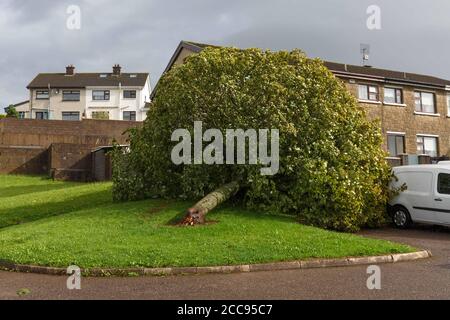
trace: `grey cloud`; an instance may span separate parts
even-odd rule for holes
[[[311,56],[329,60],[356,64],[360,63],[359,44],[368,42],[372,45],[371,63],[375,66],[428,74],[450,78],[450,67],[447,62],[447,54],[450,44],[447,40],[450,29],[450,21],[447,17],[450,7],[450,2],[443,0],[419,1],[395,0],[326,0],[322,1],[288,0],[249,0],[245,1],[191,0],[182,1],[168,0],[131,0],[127,1],[105,0],[71,0],[65,1],[43,0],[4,0],[0,4],[0,106],[28,99],[26,86],[38,72],[62,72],[67,64],[74,63],[79,71],[96,71],[109,70],[114,63],[121,63],[127,71],[149,71],[152,76],[152,83],[156,82],[178,43],[181,39],[242,47],[261,47],[275,50],[301,48]],[[366,8],[374,3],[382,9],[382,31],[369,31],[366,27]],[[66,7],[72,4],[79,5],[82,11],[82,28],[78,31],[66,30]]]

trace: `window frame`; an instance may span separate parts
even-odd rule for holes
[[[359,83],[358,86],[358,99],[361,101],[376,102],[380,102],[380,87],[377,85],[361,83]],[[367,98],[364,98],[360,97],[360,89],[361,87],[365,87],[366,88],[365,92],[367,96]],[[371,92],[370,90],[371,88],[375,88],[376,89],[376,93]],[[376,94],[376,95],[375,99],[371,99],[371,94]]]
[[[63,90],[62,93],[62,101],[67,102],[77,102],[81,101],[81,91],[79,90]],[[78,95],[78,99],[68,99],[64,96],[68,94],[72,94],[72,95],[76,94]]]
[[[123,93],[123,99],[137,99],[137,90],[124,90]],[[130,95],[130,97],[126,97],[126,93],[134,93],[134,97],[133,98],[133,94]]]
[[[405,134],[397,133],[389,133],[388,131],[387,136],[387,143],[388,151],[390,154],[390,157],[398,157],[398,156],[406,153],[406,138]],[[389,138],[394,136],[395,140],[395,145],[396,153],[398,154],[392,155],[390,152]],[[399,153],[398,150],[398,142],[397,140],[398,138],[402,138],[402,144],[403,152]]]
[[[50,98],[50,94],[49,90],[36,90],[36,100],[49,100]],[[45,95],[47,97],[38,97],[41,95]]]
[[[439,138],[438,136],[422,135],[420,134],[416,136],[417,152],[423,155],[428,155],[433,158],[438,157],[439,155]],[[434,156],[432,155],[427,153],[425,149],[425,140],[428,139],[434,139],[436,143],[436,156]],[[422,144],[422,149],[423,150],[419,151],[419,141],[420,137],[422,139],[421,146]]]
[[[414,90],[414,101],[415,111],[416,113],[431,114],[436,115],[437,113],[437,105],[436,94],[435,92],[419,90]],[[422,95],[425,94],[431,94],[433,98],[433,108],[434,110],[435,111],[431,112],[424,111],[423,103],[423,99]],[[420,100],[420,106],[417,105],[417,94],[419,94]],[[419,110],[418,111],[418,106],[421,109]]]
[[[92,101],[110,101],[111,94],[110,90],[92,90]],[[95,93],[103,93],[103,99],[96,99],[95,97]]]
[[[404,103],[404,97],[403,90],[402,88],[394,87],[386,86],[388,87],[384,87],[384,95],[383,99],[384,104],[388,104],[403,105]],[[395,101],[394,102],[390,102],[386,101],[386,90],[394,90],[394,97]],[[400,101],[397,101],[397,98],[400,98]],[[399,92],[399,96],[398,94]]]
[[[35,114],[35,120],[49,120],[49,112],[47,111],[36,111]],[[38,118],[38,114],[42,114],[42,118]]]
[[[26,112],[22,111],[19,111],[18,114],[18,119],[25,119],[26,117]]]
[[[137,120],[137,112],[135,111],[124,111],[122,115],[123,119],[123,121],[131,121],[136,122]],[[129,114],[129,119],[125,119],[125,114],[129,113],[127,114]],[[134,116],[134,121],[133,118],[133,114]]]
[[[447,116],[450,117],[450,93],[447,93]]]
[[[448,176],[450,180],[450,173],[440,172],[439,171],[437,182],[437,190],[438,194],[445,195],[450,195],[450,186],[448,187],[449,189],[448,193],[446,193],[442,192],[441,183],[441,179],[443,175]]]
[[[80,121],[81,119],[81,113],[77,111],[64,111],[61,113],[62,117],[61,119],[64,121]],[[72,116],[74,115],[77,114],[78,118],[77,120],[73,119],[74,120],[70,119],[64,119],[64,116],[69,116],[67,115]]]

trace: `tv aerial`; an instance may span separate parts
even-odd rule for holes
[[[360,52],[362,55],[362,60],[363,66],[368,66],[368,62],[370,58],[370,45],[368,44],[361,44],[360,47]]]

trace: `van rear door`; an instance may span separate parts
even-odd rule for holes
[[[437,221],[438,223],[446,225],[450,225],[450,170],[443,170],[438,172],[436,182],[437,180],[434,201],[435,202],[434,206],[436,211]]]

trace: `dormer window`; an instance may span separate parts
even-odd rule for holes
[[[131,73],[130,78],[137,78],[137,75],[136,74],[132,74]]]
[[[102,74],[101,73],[100,78],[107,78],[107,74]]]

